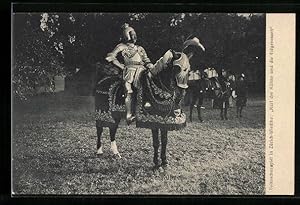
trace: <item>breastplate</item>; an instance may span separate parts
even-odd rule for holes
[[[127,65],[139,63],[142,63],[142,59],[138,51],[138,47],[136,46],[132,47],[128,46],[127,48],[122,51],[122,55],[124,59],[125,64]]]

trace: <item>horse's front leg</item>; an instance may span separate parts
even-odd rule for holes
[[[220,116],[221,120],[224,120],[223,109],[224,111],[223,106],[223,102],[220,108]]]
[[[193,116],[192,118],[193,108],[194,107],[193,100],[190,105],[190,112],[189,119],[190,117],[190,122],[192,122],[193,118],[192,120]]]
[[[204,122],[203,121],[201,114],[201,108],[203,104],[203,96],[199,96],[199,99],[197,108],[198,114],[198,118],[200,122]]]
[[[167,166],[168,162],[167,161],[166,153],[167,145],[168,138],[167,137],[167,132],[169,131],[161,129],[161,154],[162,166]]]
[[[158,160],[158,154],[159,144],[158,131],[160,130],[156,129],[152,129],[151,132],[152,130],[153,146],[154,150],[154,154],[153,161],[156,169],[159,165]]]
[[[96,126],[97,132],[97,154],[103,154],[103,149],[101,141],[102,131],[103,133],[103,127],[101,126]]]
[[[228,120],[227,113],[228,108],[226,106],[224,109],[224,119],[227,120]]]
[[[239,117],[242,117],[242,113],[243,107],[242,105],[239,110]]]
[[[227,113],[229,105],[229,99],[230,98],[226,99],[226,102],[225,100],[223,104],[224,106],[224,119],[227,120],[228,120]]]
[[[119,123],[116,123],[115,125],[109,128],[110,134],[111,145],[111,149],[115,157],[116,155],[119,158],[121,158],[121,156],[118,150],[115,138],[116,134],[116,133],[118,126]]]

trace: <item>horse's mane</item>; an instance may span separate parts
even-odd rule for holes
[[[157,74],[157,76],[153,78],[154,82],[163,89],[168,89],[168,90],[172,89],[172,88],[174,81],[174,75],[172,71],[172,67],[170,66],[169,66],[164,70],[163,70]]]

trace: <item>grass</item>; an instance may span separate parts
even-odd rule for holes
[[[17,194],[171,194],[188,194],[211,195],[228,194],[232,195],[241,194],[264,194],[264,181],[265,107],[263,98],[250,98],[242,119],[236,119],[234,107],[229,110],[229,121],[219,121],[219,111],[208,108],[203,111],[203,123],[196,122],[196,108],[194,115],[195,122],[188,122],[187,127],[180,131],[169,132],[167,155],[169,162],[169,166],[167,170],[160,169],[156,171],[151,171],[153,154],[151,130],[136,128],[133,125],[129,127],[122,122],[117,132],[117,144],[123,159],[115,159],[110,150],[109,132],[106,128],[103,133],[104,153],[101,157],[96,155],[96,130],[93,118],[93,97],[75,97],[58,94],[54,96],[39,96],[24,104],[14,105],[13,122],[13,191]]]

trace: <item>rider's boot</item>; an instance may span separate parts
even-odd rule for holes
[[[128,125],[132,123],[135,119],[135,116],[133,116],[132,111],[132,93],[128,93],[125,99],[126,113],[126,120]]]

